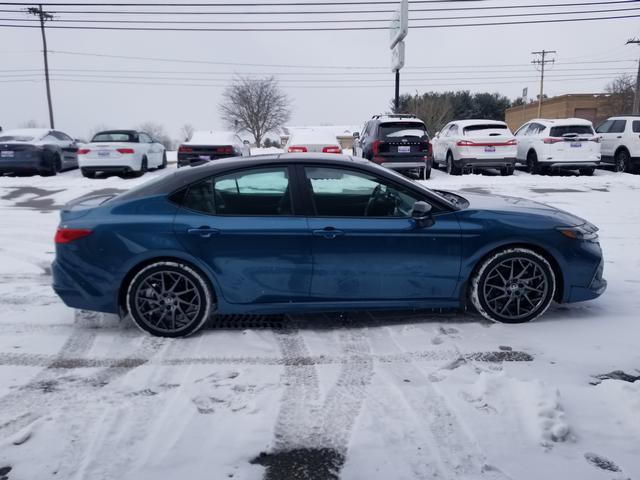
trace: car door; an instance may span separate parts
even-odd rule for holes
[[[613,120],[607,120],[596,128],[596,133],[600,135],[601,139],[601,153],[603,157],[612,157],[614,152],[614,140],[615,136],[613,133],[609,133],[612,126],[614,122]]]
[[[299,301],[307,299],[310,287],[312,263],[310,237],[307,220],[294,203],[296,191],[288,166],[271,166],[244,169],[231,173],[225,173],[202,180],[190,186],[175,219],[174,230],[186,250],[208,266],[215,275],[218,288],[227,303],[242,304]]]
[[[72,138],[60,131],[52,131],[51,134],[57,139],[57,143],[61,149],[62,155],[63,169],[74,168],[78,166],[77,159],[77,154],[78,148],[76,142]]]
[[[450,126],[450,124],[446,124],[441,130],[432,140],[432,145],[434,160],[439,163],[441,163],[445,161],[444,155],[442,147],[444,137]]]
[[[429,228],[417,228],[410,215],[415,201],[426,199],[412,190],[375,175],[348,167],[300,166],[311,208],[309,224],[312,235],[313,269],[310,298],[317,301],[394,301],[428,300],[451,298],[459,281],[461,241],[459,225],[454,212],[436,212],[434,225]]]
[[[526,157],[528,150],[528,141],[527,132],[530,126],[530,123],[525,123],[516,131],[515,135],[517,142],[517,160],[520,162],[526,162]]]
[[[354,140],[354,155],[358,157],[363,157],[363,142],[366,136],[367,129],[370,122],[365,122],[361,130],[358,138]]]

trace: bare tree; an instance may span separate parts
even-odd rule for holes
[[[22,128],[45,128],[43,124],[37,121],[33,120],[29,120],[29,121],[24,122],[19,126]]]
[[[163,125],[150,121],[138,125],[136,128],[138,130],[144,132],[148,134],[155,140],[162,144],[167,150],[173,150],[173,141],[167,133]]]
[[[250,133],[254,138],[256,145],[261,145],[262,139],[266,133],[276,130],[289,120],[290,116],[289,99],[281,90],[276,79],[272,77],[257,79],[239,77],[223,92],[223,99],[219,107],[220,112],[228,127],[238,132],[243,131]]]
[[[195,128],[193,125],[187,123],[182,126],[180,130],[181,136],[183,141],[189,141],[193,135]]]
[[[624,74],[612,80],[605,88],[605,91],[611,94],[611,100],[610,104],[612,109],[611,115],[617,115],[631,113],[633,108],[635,85],[635,77],[629,74]]]

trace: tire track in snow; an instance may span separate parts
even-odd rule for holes
[[[71,408],[75,405],[87,402],[90,395],[131,370],[147,362],[152,355],[163,345],[164,339],[142,335],[135,331],[124,336],[127,341],[118,343],[117,348],[131,349],[136,362],[121,362],[103,367],[96,372],[86,376],[77,376],[69,373],[68,363],[80,359],[89,352],[100,332],[100,328],[87,328],[82,325],[96,320],[84,312],[76,312],[74,327],[71,334],[61,349],[46,366],[44,370],[39,373],[26,384],[14,391],[0,398],[0,414],[4,419],[9,418],[0,424],[0,434],[4,437],[9,436],[28,425],[44,414],[56,408]]]
[[[402,393],[407,406],[412,413],[411,421],[423,426],[424,430],[430,432],[432,439],[430,443],[439,468],[444,474],[444,478],[472,480],[482,478],[500,480],[508,480],[509,477],[496,468],[488,464],[476,440],[470,437],[460,419],[453,410],[448,407],[446,400],[418,366],[409,363],[382,364],[381,369],[387,372]],[[397,350],[402,352],[389,327],[382,327],[375,330],[372,339],[387,346],[393,346]],[[403,386],[406,380],[410,382]]]
[[[337,478],[345,460],[352,429],[360,410],[373,374],[373,361],[370,354],[370,349],[363,330],[354,327],[338,330],[335,335],[342,354],[346,356],[336,380],[321,403],[320,386],[315,362],[295,362],[301,358],[309,358],[307,347],[300,332],[294,328],[277,333],[276,338],[280,346],[285,365],[283,380],[286,386],[275,428],[275,439],[273,452],[261,455],[251,462],[266,466],[264,479],[269,480],[292,478],[323,480]]]

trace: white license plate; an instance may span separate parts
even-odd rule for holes
[[[14,156],[14,151],[1,151],[0,153],[0,157],[5,158],[13,158]]]
[[[572,142],[570,146],[572,147],[570,148],[578,148],[582,147],[582,143],[578,142]]]
[[[410,153],[411,151],[411,147],[409,146],[398,146],[398,153]]]
[[[496,147],[494,146],[486,146],[484,149],[485,152],[488,153],[492,153],[496,151]]]
[[[204,155],[200,155],[199,158],[200,160],[204,160],[209,161],[211,159],[210,156]]]
[[[110,151],[106,150],[104,151],[98,151],[98,156],[103,157],[105,157],[110,155]]]

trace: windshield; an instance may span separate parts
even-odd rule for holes
[[[406,137],[416,137],[418,138],[427,137],[427,133],[425,125],[419,122],[391,122],[389,123],[384,123],[379,126],[379,137],[382,139],[394,139]]]
[[[18,141],[23,142],[27,142],[32,141],[36,138],[32,136],[10,135],[3,135],[5,136],[0,136],[0,142]]]
[[[92,143],[101,142],[125,142],[138,143],[138,136],[136,133],[126,132],[102,132],[95,135],[91,141]]]
[[[551,128],[550,133],[550,137],[561,137],[565,135],[569,135],[573,134],[578,135],[594,135],[594,131],[592,127],[588,125],[572,125],[567,126],[556,126]]]

